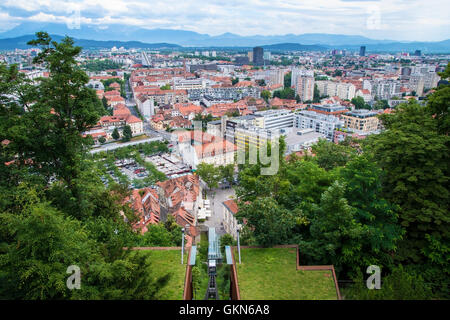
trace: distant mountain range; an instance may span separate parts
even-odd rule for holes
[[[259,35],[251,36],[242,36],[231,33],[226,33],[216,36],[183,30],[163,29],[146,29],[134,26],[120,25],[98,26],[82,24],[79,29],[68,28],[65,24],[53,23],[46,23],[26,22],[6,32],[0,33],[0,49],[10,48],[15,43],[26,43],[25,39],[38,31],[45,31],[53,35],[68,35],[76,39],[78,45],[85,47],[107,47],[118,46],[142,48],[151,48],[202,47],[227,47],[244,48],[256,46],[265,46],[269,50],[324,50],[337,49],[358,50],[361,45],[366,45],[366,52],[390,52],[422,50],[423,53],[450,53],[450,39],[437,42],[412,42],[388,40],[375,40],[361,36],[332,34],[303,34],[297,35],[293,34],[266,36]]]
[[[155,49],[170,49],[183,48],[180,46],[175,44],[163,43],[145,43],[138,41],[117,41],[113,40],[107,41],[103,41],[80,39],[74,38],[75,45],[88,49],[111,48],[115,46],[118,48],[123,47],[127,49],[132,48]],[[35,35],[26,35],[14,38],[0,39],[0,50],[23,49],[32,48],[26,43],[35,38]],[[53,40],[60,41],[64,36],[58,35],[51,35]]]

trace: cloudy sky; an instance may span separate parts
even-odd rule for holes
[[[62,22],[69,23],[76,11],[80,12],[81,23],[105,26],[116,23],[152,28],[181,29],[216,35],[228,32],[243,35],[269,35],[315,33],[326,33],[356,35],[361,35],[376,39],[431,41],[450,39],[450,1],[445,0],[231,0],[65,0],[0,0],[0,32],[6,31],[23,22],[29,21],[40,22]]]

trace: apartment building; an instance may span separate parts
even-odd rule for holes
[[[321,96],[327,96],[332,97],[336,96],[343,100],[347,99],[350,100],[354,98],[356,91],[356,86],[351,83],[347,83],[328,81],[316,81],[317,86]]]
[[[238,150],[243,150],[247,149],[250,144],[258,148],[264,145],[272,139],[276,139],[279,137],[279,133],[273,133],[272,131],[256,127],[243,128],[243,127],[236,128],[234,133],[235,137],[236,145]]]
[[[203,79],[199,78],[201,79],[174,79],[173,82],[173,89],[178,90],[184,90],[201,89],[206,88],[207,84],[207,79]]]
[[[339,117],[341,115],[349,111],[347,107],[337,104],[332,104],[318,105],[314,104],[309,107],[308,110],[327,115],[331,115]]]
[[[237,239],[237,232],[238,222],[235,216],[237,216],[236,215],[238,211],[238,207],[236,201],[232,199],[222,202],[223,206],[223,214],[224,220],[223,218],[225,232],[226,232],[231,235],[234,239]]]
[[[315,132],[315,129],[311,128],[307,129],[301,129],[293,128],[286,133],[287,134],[281,133],[285,136],[286,148],[285,153],[286,155],[303,150],[309,147],[318,142],[321,138],[325,139],[325,135],[321,133]]]
[[[142,116],[147,118],[152,116],[155,115],[155,105],[153,97],[150,97],[146,95],[142,94],[140,94],[135,101],[136,101],[136,105],[139,111],[142,115]]]
[[[255,118],[254,119],[254,123],[257,127],[268,130],[273,130],[290,127],[293,127],[294,118],[294,114],[289,110],[278,109],[276,110],[272,110],[258,111],[254,113]]]
[[[312,111],[300,111],[295,114],[295,121],[294,123],[296,128],[305,129],[311,128],[315,130],[315,132],[321,133],[329,140],[333,140],[334,129],[343,127],[344,123],[337,117],[332,115],[328,115],[322,114]]]
[[[383,99],[388,100],[395,96],[400,96],[401,94],[400,87],[401,89],[401,82],[397,80],[378,80],[373,83],[372,94],[372,96],[377,97],[379,98],[377,99]]]
[[[297,76],[295,88],[295,93],[300,96],[301,101],[305,102],[306,101],[312,101],[314,97],[314,85],[315,81],[313,76],[305,75],[301,75]]]
[[[148,97],[153,98],[157,105],[163,105],[181,103],[187,103],[188,101],[188,96],[186,90],[156,90],[151,93],[148,93]]]
[[[236,129],[240,128],[245,127],[253,126],[255,122],[255,118],[257,118],[253,115],[247,115],[243,116],[230,119],[225,120],[224,136],[227,140],[231,142],[236,143]]]
[[[355,95],[357,97],[362,97],[365,102],[368,103],[373,100],[371,93],[368,89],[361,89],[357,91]]]
[[[267,79],[268,85],[284,85],[284,78],[285,70],[281,69],[272,69],[266,71],[266,78],[264,79]]]
[[[193,89],[187,90],[188,94],[189,100],[194,101],[201,101],[205,96],[212,100],[229,101],[240,100],[246,97],[260,98],[261,89],[256,87],[218,87],[216,88]]]
[[[291,80],[291,87],[297,87],[297,83],[298,79],[299,76],[303,76],[310,77],[314,78],[314,71],[300,68],[294,68],[292,69]]]
[[[362,109],[357,109],[359,110],[354,110],[350,112],[343,114],[341,118],[344,122],[344,127],[366,132],[368,132],[377,130],[379,126],[379,119],[375,116],[378,114],[370,110]]]

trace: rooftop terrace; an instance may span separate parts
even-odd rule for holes
[[[332,271],[328,270],[297,270],[296,248],[241,248],[241,265],[236,260],[237,273],[240,295],[242,300],[333,300],[338,299],[336,288],[334,283]],[[237,259],[237,248],[233,254]]]

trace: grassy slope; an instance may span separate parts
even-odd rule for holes
[[[331,271],[304,271],[296,270],[296,256],[295,249],[289,248],[277,248],[255,249],[241,249],[241,256],[242,264],[236,263],[237,267],[239,287],[242,300],[314,300],[337,299],[337,296],[333,280]],[[237,257],[237,251],[234,256]]]
[[[168,273],[173,274],[167,285],[159,293],[157,299],[160,300],[182,300],[183,296],[185,275],[186,268],[187,254],[184,255],[185,264],[181,265],[181,254],[180,250],[146,250],[144,251],[137,251],[137,254],[144,254],[150,256],[152,270],[154,273],[155,277],[161,277]]]

